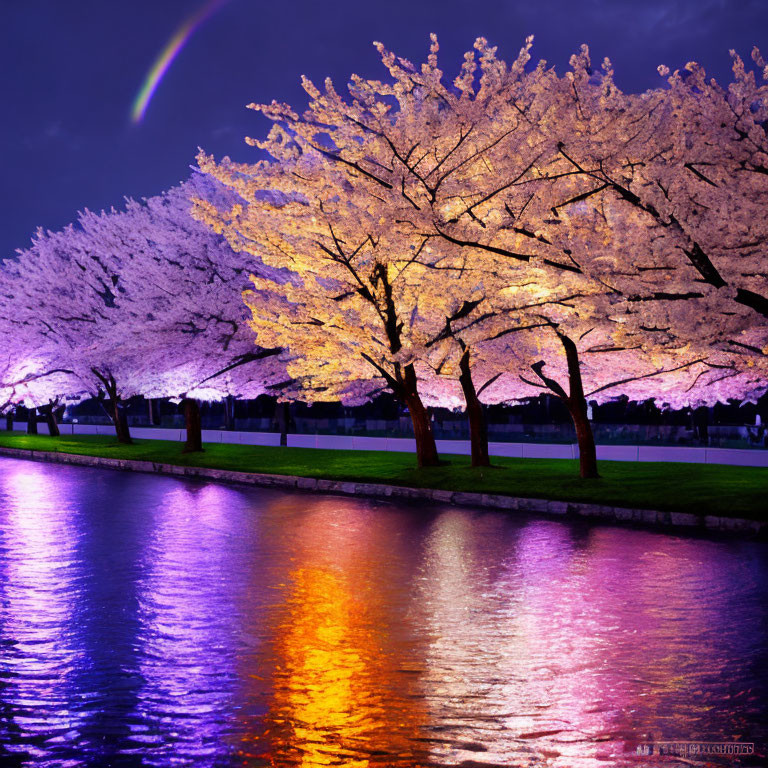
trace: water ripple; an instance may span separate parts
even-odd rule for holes
[[[636,766],[635,744],[648,740],[745,740],[765,744],[768,719],[766,631],[766,545],[753,542],[717,541],[452,509],[427,509],[348,499],[238,489],[172,479],[0,459],[0,765],[56,768],[87,766],[303,766],[547,766],[553,768]]]

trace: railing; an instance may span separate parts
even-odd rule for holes
[[[597,445],[598,460],[618,461],[704,463],[762,467],[768,467],[768,451],[703,447],[637,445]],[[288,447],[406,452],[415,452],[415,442],[412,438],[314,434],[288,434],[287,439]],[[509,457],[575,459],[579,454],[577,445],[569,443],[492,442],[488,443],[490,455]],[[202,430],[203,442],[250,445],[279,446],[280,434],[275,432],[257,432],[214,430]],[[132,427],[131,434],[139,439],[185,440],[185,430],[180,428],[144,427]],[[114,429],[107,425],[61,424],[62,435],[77,434],[114,435]],[[438,451],[445,454],[470,455],[469,440],[436,440]],[[42,423],[37,426],[41,434],[48,434],[47,425]],[[26,423],[14,423],[14,429],[20,431],[26,428]]]
[[[638,445],[725,448],[760,450],[768,449],[768,430],[765,425],[743,424],[710,424],[706,430],[706,439],[702,440],[701,429],[696,430],[687,424],[619,423],[598,421],[591,422],[596,442],[602,445]],[[298,414],[291,422],[289,432],[293,434],[412,438],[413,432],[410,420],[406,415],[398,419],[348,418],[309,418]],[[570,444],[574,438],[573,426],[569,422],[541,423],[500,423],[491,421],[488,426],[489,440],[501,443],[555,443]],[[469,440],[467,418],[436,418],[432,424],[435,438],[445,440]],[[280,432],[275,419],[263,418],[235,418],[234,429],[245,432]],[[184,417],[180,414],[163,414],[161,427],[177,429],[184,429]],[[110,423],[104,415],[78,415],[78,424],[106,425]],[[213,431],[226,428],[219,420],[204,412],[202,419],[202,426]],[[151,426],[145,416],[128,413],[130,428]]]

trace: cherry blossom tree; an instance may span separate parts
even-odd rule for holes
[[[275,123],[266,142],[253,142],[275,159],[248,166],[200,156],[201,167],[237,192],[247,203],[225,212],[202,204],[197,214],[225,233],[233,245],[278,266],[299,270],[301,282],[285,291],[294,312],[261,320],[254,309],[254,329],[299,350],[303,376],[322,379],[329,394],[334,380],[375,378],[359,361],[367,361],[394,390],[398,385],[393,366],[406,364],[414,376],[420,361],[429,360],[436,375],[456,375],[473,422],[473,453],[482,464],[483,427],[473,373],[495,357],[482,349],[505,349],[506,360],[487,368],[481,388],[510,381],[506,367],[515,359],[535,376],[522,384],[549,388],[569,406],[581,448],[583,475],[595,475],[594,444],[586,414],[587,393],[645,393],[663,377],[679,381],[696,371],[688,389],[698,397],[703,383],[714,393],[712,371],[725,371],[734,396],[746,394],[758,379],[744,369],[761,364],[726,353],[701,326],[701,317],[724,316],[731,342],[742,351],[765,356],[749,312],[761,308],[755,281],[762,281],[756,225],[740,234],[739,243],[753,250],[740,278],[752,281],[728,290],[710,271],[700,243],[674,207],[667,171],[712,188],[733,189],[705,179],[700,165],[684,155],[693,129],[701,147],[717,146],[715,123],[742,142],[728,162],[709,154],[737,188],[741,166],[758,178],[763,161],[756,144],[765,132],[700,118],[692,130],[680,122],[685,98],[688,114],[709,114],[696,89],[677,77],[671,89],[626,96],[615,87],[610,61],[594,72],[586,48],[571,59],[571,69],[560,77],[543,62],[530,70],[530,39],[510,67],[480,38],[452,84],[445,84],[434,37],[428,60],[420,68],[378,46],[392,79],[387,83],[353,76],[347,101],[326,81],[324,92],[304,80],[311,102],[304,116],[281,104],[254,106]],[[735,106],[719,92],[711,96],[723,113],[735,111],[762,126],[765,96],[737,72],[741,103],[751,100],[749,111]],[[760,179],[748,181],[742,191],[756,207],[762,204]],[[585,387],[582,356],[590,355],[589,387]],[[711,230],[714,242],[728,225],[723,218]],[[557,360],[563,364],[559,380],[550,375]],[[397,329],[395,345],[386,329]],[[437,378],[431,396],[440,397]],[[376,358],[383,348],[390,358]]]
[[[60,368],[56,368],[56,364],[31,351],[32,347],[29,339],[23,342],[18,333],[11,332],[0,323],[0,335],[5,341],[3,355],[0,359],[0,414],[5,413],[7,417],[7,428],[11,429],[13,412],[16,406],[23,405],[29,409],[27,432],[37,433],[37,412],[40,411],[45,418],[51,435],[59,435],[57,415],[60,403],[61,394],[65,392],[71,393],[77,390],[77,382],[71,377],[71,372]]]
[[[418,391],[413,349],[419,345],[417,324],[429,314],[427,285],[438,269],[462,270],[461,266],[440,266],[440,254],[430,241],[457,246],[465,245],[435,224],[435,217],[452,220],[462,206],[463,184],[474,175],[476,164],[508,156],[510,135],[527,148],[517,172],[524,171],[529,156],[543,151],[549,139],[527,119],[506,123],[511,96],[527,84],[543,96],[536,108],[542,117],[551,108],[545,94],[550,76],[541,67],[531,78],[525,74],[527,47],[515,63],[509,83],[499,89],[495,82],[497,64],[491,48],[480,42],[482,75],[479,93],[473,92],[476,63],[469,55],[453,89],[444,87],[437,64],[437,41],[421,72],[379,47],[395,84],[365,81],[353,75],[350,104],[342,100],[328,80],[324,94],[306,79],[303,83],[313,102],[301,118],[286,104],[255,107],[276,123],[266,142],[252,142],[271,154],[276,162],[245,166],[200,156],[200,166],[242,196],[247,204],[225,211],[201,204],[197,215],[227,235],[233,247],[300,274],[299,286],[284,285],[290,302],[304,307],[288,329],[282,326],[283,341],[293,351],[303,346],[308,354],[296,356],[293,367],[303,364],[301,375],[317,380],[310,389],[330,393],[344,380],[382,379],[410,409],[422,466],[438,461],[429,421]],[[440,322],[458,320],[479,309],[477,303],[451,299],[452,306]],[[266,339],[264,323],[255,311],[254,328]],[[327,354],[338,344],[352,355]],[[515,253],[511,257],[526,260],[529,256]],[[502,109],[501,121],[490,117]],[[470,415],[479,413],[473,400]],[[394,100],[399,111],[390,111]]]
[[[79,384],[75,388],[107,402],[110,415],[114,421],[118,442],[131,442],[124,410],[125,399],[139,393],[138,381],[133,377],[141,351],[123,345],[126,325],[124,313],[118,308],[120,253],[116,243],[102,240],[103,233],[94,231],[86,213],[77,227],[72,225],[58,232],[38,231],[32,246],[4,264],[7,281],[7,298],[0,310],[4,322],[19,333],[42,358],[70,371]]]
[[[201,424],[198,400],[219,400],[228,396],[255,398],[288,379],[279,349],[257,349],[247,323],[250,314],[240,295],[248,284],[248,273],[223,239],[190,217],[192,197],[233,201],[220,186],[198,173],[185,183],[142,203],[129,200],[125,211],[98,215],[88,214],[86,225],[103,230],[110,241],[119,242],[126,256],[121,259],[119,308],[124,314],[128,346],[143,351],[135,373],[144,396],[181,398],[187,429],[186,451],[202,450]]]
[[[37,358],[72,372],[68,385],[107,401],[119,442],[131,442],[123,402],[134,395],[183,398],[188,430],[186,450],[202,450],[198,398],[214,400],[229,395],[253,397],[286,380],[285,365],[278,360],[279,350],[256,349],[246,323],[249,313],[240,296],[248,278],[224,240],[194,220],[190,215],[191,195],[217,194],[210,180],[198,178],[144,203],[128,200],[124,211],[80,214],[77,224],[58,232],[39,232],[31,248],[5,263],[5,289],[0,312],[0,319],[18,340],[17,349],[37,350]],[[51,412],[55,406],[41,401],[38,405]],[[26,386],[27,400],[33,391]],[[56,275],[52,290],[50,275]]]
[[[259,345],[287,347],[292,355],[287,372],[301,384],[303,396],[309,400],[344,399],[351,383],[358,398],[362,387],[374,392],[386,384],[409,409],[416,437],[419,466],[437,464],[437,454],[429,417],[419,395],[415,367],[409,348],[410,327],[421,282],[415,268],[408,268],[399,248],[390,243],[384,224],[368,207],[338,193],[346,182],[343,174],[326,177],[322,164],[315,173],[300,160],[296,165],[279,164],[249,168],[248,189],[237,187],[236,191],[248,203],[225,210],[200,202],[197,213],[225,233],[234,249],[247,251],[275,270],[290,271],[291,277],[281,282],[272,278],[253,276],[254,290],[246,296],[252,311],[251,323]],[[230,183],[243,171],[225,167],[216,177]]]
[[[77,383],[68,372],[55,369],[51,365],[47,365],[43,374],[29,376],[13,385],[13,403],[23,405],[28,409],[28,432],[37,434],[37,415],[43,416],[50,436],[60,436],[58,420],[61,412],[64,407],[64,398],[61,393],[77,391]],[[80,399],[71,393],[67,399],[71,402]]]
[[[597,214],[610,224],[611,236],[602,244],[595,237],[591,255],[580,263],[584,270],[636,304],[637,327],[662,337],[670,334],[718,354],[739,351],[742,366],[765,366],[768,275],[764,264],[768,233],[762,212],[768,199],[768,90],[734,53],[734,80],[724,89],[693,62],[669,76],[668,86],[637,95],[622,93],[615,84],[609,63],[598,74],[593,71],[587,49],[572,59],[572,103],[563,105],[562,119],[568,130],[559,132],[558,149],[560,160],[537,178],[524,181],[527,187],[552,190],[554,217],[539,222],[539,236],[555,239],[565,220],[571,226],[578,217],[592,221]],[[765,63],[756,49],[752,56],[765,75]],[[733,396],[740,396],[737,375],[733,376]],[[669,75],[668,67],[660,67],[661,75]],[[632,244],[633,255],[627,253],[626,243]]]
[[[682,272],[685,281],[715,288],[724,304],[749,309],[764,317],[768,316],[768,301],[764,257],[768,229],[762,215],[768,194],[768,86],[761,84],[734,51],[734,80],[724,89],[693,61],[668,77],[668,86],[639,95],[624,94],[615,86],[610,69],[602,75],[600,88],[596,88],[587,49],[574,59],[574,103],[569,140],[560,142],[561,169],[581,192],[581,198],[608,197],[641,215],[666,239],[668,247],[658,254],[666,260],[656,266],[674,282]],[[766,76],[765,63],[756,49],[752,55]],[[669,75],[668,67],[659,67],[661,75]]]

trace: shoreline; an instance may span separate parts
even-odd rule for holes
[[[411,487],[391,484],[333,480],[302,476],[246,472],[128,459],[119,459],[77,454],[0,446],[0,456],[36,461],[209,480],[225,483],[270,488],[278,488],[379,499],[398,499],[537,514],[555,518],[587,519],[636,525],[656,530],[676,530],[689,533],[719,531],[765,535],[768,531],[768,522],[744,518],[618,507],[587,502],[553,501],[536,498],[525,498],[502,494],[482,493]]]

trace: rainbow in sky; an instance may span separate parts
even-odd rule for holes
[[[131,119],[134,124],[142,121],[152,98],[166,72],[181,50],[197,29],[229,0],[208,0],[198,11],[185,20],[173,35],[158,56],[148,73],[134,101],[131,112]]]

